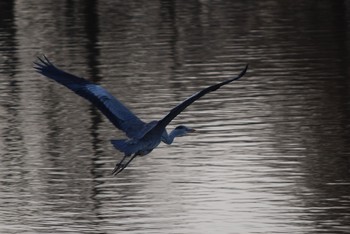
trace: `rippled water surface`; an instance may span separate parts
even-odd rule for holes
[[[350,6],[347,1],[272,1],[109,1],[30,1],[10,0],[0,2],[0,233],[277,233],[350,233],[350,151],[349,26]],[[237,74],[249,63],[249,70],[244,78],[208,95],[192,105],[172,122],[168,129],[183,124],[196,128],[196,133],[176,140],[172,146],[162,144],[148,156],[135,159],[131,165],[117,177],[111,177],[111,170],[122,155],[114,149],[108,140],[125,137],[97,109],[65,88],[35,73],[31,64],[40,54],[45,54],[59,67],[103,85],[144,120],[149,121],[160,118],[178,103],[196,91]]]

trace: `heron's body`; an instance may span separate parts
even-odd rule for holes
[[[116,149],[124,153],[124,157],[115,167],[113,174],[118,174],[137,156],[143,156],[148,154],[162,142],[170,145],[176,137],[180,137],[195,130],[181,125],[177,127],[168,134],[166,127],[170,122],[188,106],[201,97],[208,93],[216,90],[222,86],[240,78],[245,74],[247,67],[236,77],[214,85],[210,86],[191,96],[171,110],[165,117],[158,121],[154,121],[146,123],[141,120],[113,96],[106,90],[100,86],[90,82],[89,81],[66,72],[57,68],[44,56],[44,59],[39,58],[39,62],[35,62],[35,68],[38,72],[51,79],[63,85],[89,101],[97,107],[111,122],[117,128],[125,132],[128,139],[110,140]],[[124,164],[125,159],[131,157],[128,161]]]

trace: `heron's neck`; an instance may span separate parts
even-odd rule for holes
[[[162,136],[162,141],[167,144],[172,144],[175,138],[176,137],[181,134],[180,132],[174,129],[174,130],[171,131],[170,134],[167,134],[165,130],[165,132]]]

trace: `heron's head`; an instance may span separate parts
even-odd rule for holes
[[[187,135],[188,133],[192,133],[195,132],[195,129],[187,127],[183,125],[180,125],[176,127],[173,131],[175,132],[177,137],[179,137]]]

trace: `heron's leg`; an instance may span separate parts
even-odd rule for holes
[[[116,175],[116,172],[123,167],[123,163],[127,157],[131,156],[129,155],[124,155],[124,156],[120,162],[116,164],[116,165],[113,171],[112,172],[113,175]]]
[[[137,155],[138,154],[134,154],[128,162],[124,165],[120,164],[123,165],[118,167],[118,168],[114,173],[115,176],[124,170],[130,163]]]

